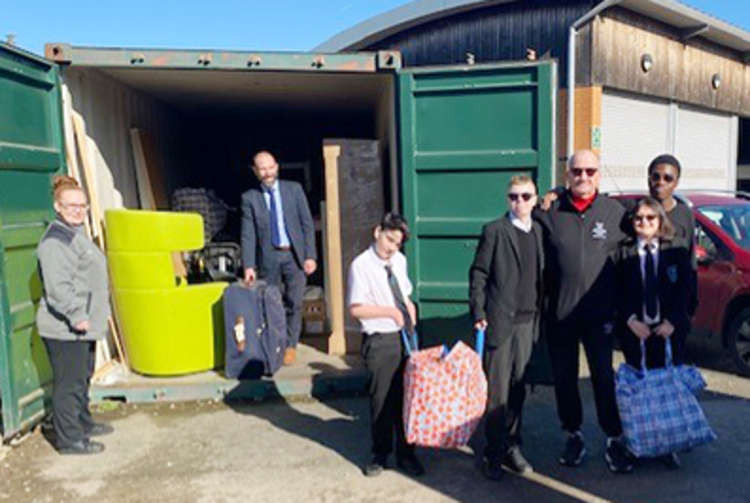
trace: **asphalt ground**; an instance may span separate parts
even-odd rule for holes
[[[682,455],[683,468],[673,472],[657,461],[642,462],[631,475],[612,475],[603,462],[604,438],[596,423],[590,383],[584,378],[580,384],[585,405],[584,434],[589,454],[580,468],[561,467],[556,461],[564,442],[556,416],[552,389],[540,387],[527,399],[523,429],[525,454],[536,470],[528,478],[509,474],[499,483],[484,479],[478,469],[478,460],[471,448],[449,451],[417,449],[428,474],[415,480],[391,468],[375,479],[362,476],[361,465],[368,460],[369,434],[368,404],[366,397],[350,396],[321,401],[268,401],[256,403],[186,402],[173,404],[135,405],[112,404],[96,413],[98,419],[112,423],[116,432],[102,439],[108,450],[96,456],[59,456],[38,430],[19,445],[0,454],[0,502],[277,502],[440,502],[445,501],[488,502],[562,502],[579,501],[658,502],[750,502],[750,404],[747,379],[719,371],[708,371],[711,390],[700,399],[707,416],[719,437],[717,441]],[[474,447],[481,450],[482,435],[478,435]]]

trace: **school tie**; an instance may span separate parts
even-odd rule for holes
[[[275,199],[273,190],[266,188],[265,190],[269,197],[269,217],[271,229],[271,244],[275,247],[279,247],[281,242],[279,230],[278,225],[278,218],[277,207]]]
[[[646,311],[647,316],[652,319],[656,317],[657,313],[657,307],[658,291],[657,280],[653,255],[649,244],[644,244],[644,250],[646,255],[645,268],[645,289]]]
[[[413,322],[407,308],[405,300],[398,283],[397,279],[394,274],[390,265],[385,265],[389,286],[393,294],[396,306],[401,312],[404,318],[406,331],[411,335],[414,331]]]

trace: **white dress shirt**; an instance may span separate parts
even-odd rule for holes
[[[530,216],[527,222],[525,222],[518,218],[513,212],[514,211],[509,211],[510,220],[513,225],[519,229],[527,233],[531,232],[532,226],[532,220]]]
[[[405,298],[409,297],[412,292],[412,285],[407,274],[407,264],[405,256],[399,252],[395,253],[388,262],[378,256],[373,244],[353,260],[348,273],[348,307],[357,304],[397,307],[389,284],[385,266],[390,265],[399,285],[400,290]],[[362,331],[368,334],[398,332],[401,328],[391,317],[360,319]]]

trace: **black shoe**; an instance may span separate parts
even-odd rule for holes
[[[659,459],[665,464],[665,466],[671,470],[678,470],[681,466],[681,462],[679,457],[677,453],[673,451],[673,453],[663,456]]]
[[[579,466],[583,460],[586,454],[586,450],[584,444],[582,436],[580,432],[576,432],[569,435],[564,450],[559,459],[559,463],[563,465],[572,467]]]
[[[64,455],[77,454],[81,455],[90,454],[96,454],[104,451],[105,447],[103,444],[95,441],[83,440],[84,441],[79,441],[67,446],[57,448],[58,453]]]
[[[611,438],[607,440],[607,445],[605,453],[605,460],[610,471],[619,474],[632,472],[633,468],[633,463],[630,455],[624,444],[618,439]]]
[[[533,469],[529,462],[525,459],[520,450],[520,446],[514,446],[509,448],[502,462],[503,465],[518,474],[523,474],[533,472]]]
[[[495,481],[501,481],[504,475],[504,471],[502,465],[502,460],[498,458],[492,459],[485,457],[482,463],[482,472],[485,477],[489,479]]]
[[[374,477],[380,475],[386,467],[387,460],[387,456],[381,455],[374,455],[370,463],[367,464],[363,469],[363,474],[368,477]]]
[[[403,471],[409,475],[413,477],[418,477],[424,474],[425,470],[423,466],[414,453],[405,455],[397,457],[397,466]]]
[[[114,429],[111,425],[104,423],[94,423],[92,427],[84,429],[85,436],[92,437],[103,436],[112,433]]]

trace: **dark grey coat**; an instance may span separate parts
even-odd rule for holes
[[[515,228],[507,215],[484,226],[474,260],[469,273],[469,289],[471,314],[474,321],[486,319],[488,323],[487,342],[492,345],[499,345],[510,333],[516,309],[516,291],[523,277]],[[537,286],[539,294],[539,310],[543,296],[543,272],[544,262],[541,226],[533,221],[532,230],[536,239],[538,253],[537,258]],[[538,321],[536,325],[538,331]]]
[[[270,262],[274,257],[271,241],[271,233],[269,211],[260,188],[254,188],[249,190],[242,195],[242,209],[243,213],[241,243],[243,264],[245,268],[255,268],[263,275],[278,265]],[[306,259],[316,259],[315,232],[312,218],[306,197],[300,184],[292,181],[279,180],[279,188],[284,216],[284,221],[294,256],[300,268]]]

